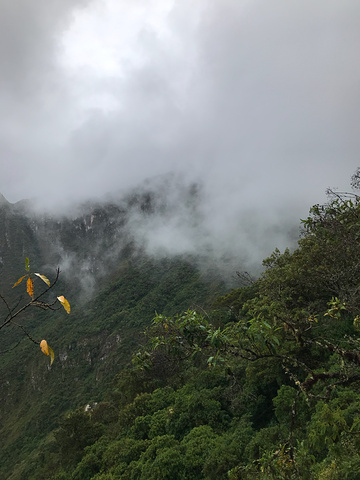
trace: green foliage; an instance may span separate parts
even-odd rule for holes
[[[68,317],[57,299],[60,312],[45,311],[38,309],[26,314],[26,324],[34,339],[51,338],[51,344],[56,358],[50,370],[43,355],[34,356],[33,346],[30,342],[22,341],[15,350],[1,356],[0,374],[2,385],[0,395],[0,440],[2,446],[0,456],[0,478],[6,478],[9,473],[14,471],[14,465],[19,463],[19,471],[24,468],[25,462],[21,464],[51,431],[59,427],[59,423],[65,412],[94,401],[99,401],[107,395],[115,410],[108,409],[107,417],[111,417],[121,404],[126,404],[142,391],[152,391],[159,386],[159,381],[141,372],[129,376],[124,369],[131,359],[131,355],[143,339],[142,331],[149,325],[158,305],[167,314],[175,313],[181,295],[180,309],[194,302],[205,307],[223,287],[218,283],[213,282],[209,285],[194,266],[180,259],[155,261],[141,256],[120,264],[118,271],[105,281],[103,289],[95,294],[93,299],[84,304],[72,299],[72,313]],[[24,334],[8,328],[5,335],[0,335],[0,352],[18,344]],[[9,278],[10,296],[17,291],[25,291],[24,296],[30,298],[22,286],[10,289],[18,275],[18,271],[13,278]],[[34,281],[46,288],[44,281],[35,275]],[[116,374],[123,377],[121,382],[117,380],[113,389],[113,379]],[[41,267],[33,259],[31,269],[35,268],[41,271]],[[165,369],[162,382],[166,381],[167,373]],[[63,285],[64,290],[69,291],[69,285]],[[21,478],[21,474],[17,473],[14,480]],[[57,285],[61,287],[61,277]],[[104,426],[109,423],[104,418]]]
[[[92,421],[91,415],[87,412],[84,412],[83,409],[78,409],[67,416],[61,423],[60,427],[55,432],[55,438],[59,446],[61,457],[63,458],[63,462],[72,462],[80,458],[85,447],[95,442],[100,437],[103,432],[103,425],[97,422]]]
[[[327,205],[313,207],[308,218],[303,222],[304,232],[297,249],[293,252],[276,250],[264,261],[265,271],[256,282],[217,298],[210,313],[191,307],[197,296],[210,300],[194,270],[187,264],[164,262],[153,272],[154,262],[145,259],[133,269],[125,265],[122,274],[102,291],[85,315],[94,333],[118,325],[128,355],[134,350],[133,367],[118,371],[107,397],[87,413],[83,407],[68,414],[53,433],[44,453],[43,467],[37,467],[36,458],[23,472],[41,478],[65,479],[82,480],[201,480],[276,479],[295,480],[360,479],[360,353],[360,343],[358,330],[360,269],[359,265],[360,209],[358,197],[351,200],[337,197]],[[112,364],[125,356],[124,351],[114,350]],[[140,339],[139,328],[146,330],[140,349],[134,338]]]

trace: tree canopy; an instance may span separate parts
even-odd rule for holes
[[[143,345],[133,354],[133,366],[119,372],[109,393],[102,401],[88,409],[80,407],[66,416],[42,451],[43,463],[35,462],[27,466],[27,478],[88,480],[137,479],[141,480],[284,479],[355,480],[360,477],[360,315],[360,198],[354,195],[333,194],[327,205],[315,205],[302,223],[303,232],[296,250],[274,251],[264,262],[264,271],[259,279],[214,300],[213,307],[206,312],[192,308],[177,315],[157,314],[145,332]]]

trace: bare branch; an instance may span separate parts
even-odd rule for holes
[[[307,391],[311,389],[318,381],[322,380],[322,381],[330,379],[340,379],[340,381],[333,384],[328,387],[332,388],[334,386],[339,385],[346,386],[358,381],[360,381],[360,374],[354,375],[349,377],[345,374],[337,372],[324,372],[315,374],[304,382],[302,383],[302,387]]]
[[[22,325],[15,323],[17,322],[12,322],[12,324],[21,329],[30,340],[37,345],[41,344],[40,343],[40,342],[33,339],[30,335],[25,329]]]
[[[12,312],[5,298],[0,294],[0,299],[2,300],[6,307],[8,311],[8,315],[12,316],[11,315]]]

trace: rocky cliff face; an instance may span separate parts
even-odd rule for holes
[[[165,179],[162,184],[150,185],[111,201],[91,202],[74,206],[73,210],[65,215],[60,214],[42,213],[32,207],[32,201],[22,201],[11,205],[0,193],[0,271],[2,275],[0,282],[0,292],[14,280],[22,271],[25,257],[29,257],[35,270],[50,271],[59,266],[62,271],[62,277],[73,290],[83,292],[94,287],[98,280],[115,271],[124,259],[141,251],[143,246],[143,229],[151,230],[151,219],[156,217],[157,222],[161,219],[165,224],[180,204],[184,204],[190,212],[197,199],[197,186],[180,187],[174,186],[169,179]]]
[[[11,284],[11,279],[15,276],[22,272],[24,263],[25,257],[41,257],[38,243],[35,232],[31,227],[31,223],[27,217],[13,205],[9,203],[2,197],[0,201],[0,286],[2,291]]]
[[[147,199],[130,197],[120,204],[107,202],[102,204],[89,203],[77,206],[73,213],[66,215],[52,215],[48,213],[39,213],[31,209],[31,202],[22,201],[16,204],[10,204],[1,194],[0,199],[0,291],[5,291],[22,272],[25,258],[30,258],[32,270],[48,272],[60,267],[62,278],[74,292],[84,291],[93,288],[97,280],[114,271],[125,257],[129,256],[130,250],[134,251],[134,242],[128,224],[129,217],[135,208],[142,212]]]

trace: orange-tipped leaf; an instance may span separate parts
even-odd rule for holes
[[[48,345],[46,340],[42,340],[40,343],[40,347],[42,351],[45,355],[49,355],[50,354]]]
[[[19,279],[13,286],[12,288],[13,288],[20,284],[25,277],[27,277],[27,275],[25,275]]]
[[[69,314],[71,309],[69,303],[64,296],[59,296],[57,298],[64,308],[67,313]]]

